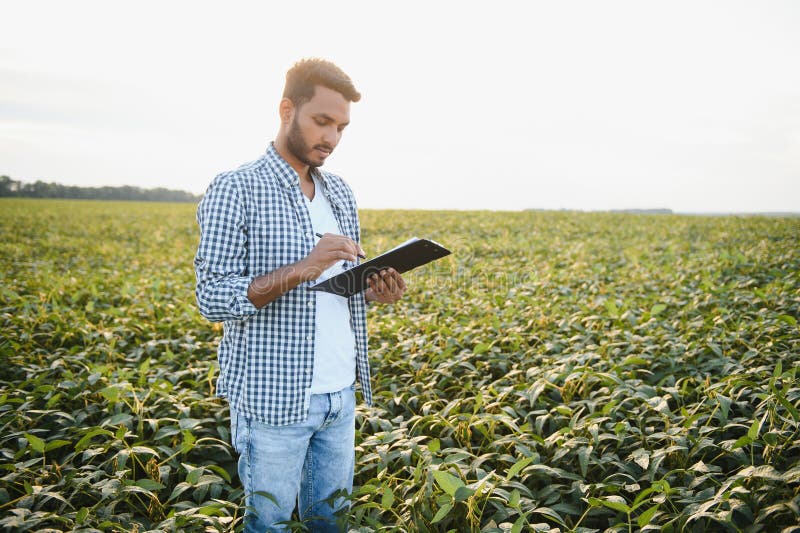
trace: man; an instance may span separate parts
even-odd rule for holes
[[[407,285],[398,273],[388,269],[370,278],[368,290],[348,298],[308,290],[311,285],[356,264],[361,255],[359,215],[351,189],[339,176],[319,170],[338,143],[350,119],[350,103],[361,99],[348,76],[331,62],[315,59],[299,61],[287,72],[284,93],[279,105],[280,127],[277,136],[262,158],[213,179],[196,212],[202,235],[194,263],[197,279],[197,299],[201,314],[209,320],[225,322],[218,354],[220,369],[216,393],[230,401],[232,441],[239,455],[238,471],[246,493],[245,531],[261,532],[281,529],[279,522],[289,520],[295,506],[314,531],[341,530],[348,507],[342,493],[351,491],[354,465],[354,393],[356,377],[366,403],[371,404],[366,323],[367,302],[393,303],[402,297]]]

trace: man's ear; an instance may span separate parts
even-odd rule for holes
[[[279,105],[279,114],[282,124],[287,125],[292,121],[295,108],[294,103],[288,98],[282,98]]]

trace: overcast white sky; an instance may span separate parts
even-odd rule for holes
[[[664,207],[683,212],[800,211],[800,2],[724,2],[623,2],[307,1],[299,2],[120,2],[7,1],[0,6],[0,173],[25,182],[40,179],[68,184],[162,186],[202,193],[215,174],[259,157],[278,129],[277,107],[287,69],[300,57],[319,56],[333,60],[351,76],[364,98],[351,107],[352,122],[325,168],[343,176],[353,187],[362,208],[604,209]]]

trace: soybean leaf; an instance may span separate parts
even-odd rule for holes
[[[40,438],[26,432],[24,435],[33,450],[40,453],[44,453],[45,449],[45,442]]]
[[[453,503],[447,503],[440,507],[436,513],[431,521],[432,525],[433,524],[437,523],[444,519],[453,507]]]
[[[519,472],[531,463],[535,459],[532,457],[527,457],[518,461],[508,469],[506,479],[509,480],[516,476]]]
[[[637,519],[637,523],[639,526],[641,528],[649,524],[652,519],[658,510],[659,505],[654,505],[642,513]]]
[[[453,495],[455,501],[463,501],[467,499],[475,493],[474,489],[464,486],[458,487]]]
[[[148,478],[144,478],[138,480],[135,482],[136,486],[140,487],[149,491],[155,491],[163,489],[164,487],[162,484],[154,480]]]
[[[391,487],[387,485],[385,486],[381,501],[381,506],[385,509],[390,509],[394,503],[395,497]]]
[[[462,480],[444,471],[436,470],[433,473],[435,481],[444,492],[451,496],[455,495],[457,489],[464,486],[464,484]]]

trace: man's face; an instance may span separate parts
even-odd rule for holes
[[[317,86],[313,98],[299,107],[295,107],[294,116],[287,137],[287,147],[293,156],[306,165],[313,168],[321,166],[339,142],[344,129],[349,123],[350,102],[338,92],[323,86]]]

